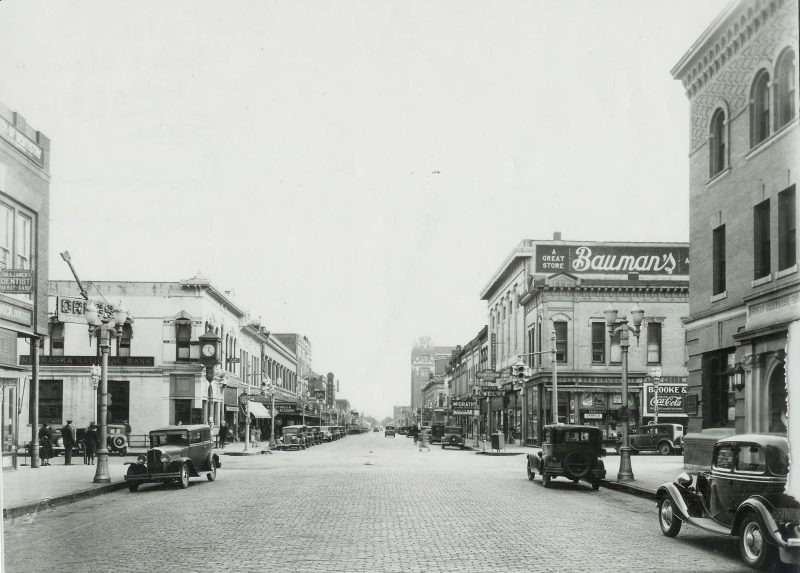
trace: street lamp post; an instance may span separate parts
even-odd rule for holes
[[[111,344],[111,339],[114,334],[121,336],[123,326],[130,316],[120,302],[113,312],[113,318],[114,326],[110,325],[111,318],[104,315],[101,318],[96,304],[89,300],[85,306],[85,315],[91,336],[97,335],[101,354],[100,377],[100,409],[99,422],[100,430],[96,471],[93,481],[95,483],[110,483],[111,479],[109,474],[108,463],[107,434],[108,402],[108,361]]]
[[[612,337],[619,332],[620,338],[620,345],[622,356],[622,394],[623,404],[621,410],[623,436],[620,451],[620,467],[618,473],[617,481],[631,481],[635,479],[632,469],[630,456],[629,433],[628,386],[628,362],[629,332],[634,334],[638,344],[641,324],[645,313],[637,304],[630,310],[633,327],[629,327],[627,319],[623,318],[618,320],[618,312],[611,304],[604,312],[609,333]]]
[[[262,382],[261,387],[261,396],[270,396],[270,414],[271,418],[270,422],[270,436],[269,447],[272,448],[276,447],[275,436],[275,387],[272,383],[271,379],[267,377],[268,382]]]
[[[101,374],[101,367],[97,364],[93,364],[90,368],[91,375],[92,379],[93,391],[93,399],[92,422],[97,421],[97,390],[100,382]]]

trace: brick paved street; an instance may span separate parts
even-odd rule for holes
[[[5,522],[5,562],[8,573],[27,571],[339,571],[343,572],[534,571],[750,571],[737,560],[733,543],[686,527],[674,541],[660,535],[654,504],[628,495],[557,480],[550,490],[526,480],[524,456],[491,457],[436,447],[420,454],[407,437],[383,438],[383,432],[356,436],[299,452],[278,452],[271,456],[225,457],[216,483],[195,479],[187,490],[155,485],[143,486],[136,494],[125,490]]]

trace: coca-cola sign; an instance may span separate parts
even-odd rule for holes
[[[657,395],[654,384],[650,383],[643,383],[645,402],[643,412],[643,416],[653,416],[655,412],[656,398],[658,402],[658,415],[682,416],[686,416],[685,405],[685,399],[687,395],[687,384],[681,383],[671,383],[659,385]]]
[[[551,273],[563,272],[575,274],[624,274],[635,273],[653,275],[689,275],[689,248],[681,246],[610,246],[599,244],[572,246],[537,245],[536,264],[536,272]]]

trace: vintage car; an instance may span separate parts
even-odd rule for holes
[[[277,448],[281,450],[297,450],[306,449],[308,446],[306,431],[307,427],[302,425],[291,425],[283,427],[281,439],[277,442]]]
[[[392,436],[393,438],[396,437],[396,430],[394,426],[386,426],[384,433],[384,437]]]
[[[333,426],[320,426],[319,428],[322,441],[325,442],[330,442],[334,440],[333,433]]]
[[[465,437],[463,428],[459,426],[445,426],[443,435],[441,439],[441,446],[443,450],[446,447],[457,447],[460,449],[464,449],[465,445]]]
[[[559,424],[544,426],[543,433],[542,451],[527,456],[527,474],[529,480],[534,480],[537,471],[542,477],[542,482],[545,487],[549,487],[552,479],[561,475],[577,484],[580,480],[588,481],[594,490],[599,489],[600,483],[606,473],[603,461],[598,458],[606,454],[602,444],[602,433],[599,428],[588,426]]]
[[[126,455],[129,445],[124,425],[108,424],[108,429],[106,443],[109,454],[115,453],[121,456]],[[51,429],[53,436],[53,452],[56,456],[64,454],[64,448],[63,439],[61,435],[62,424],[52,424]],[[85,438],[86,428],[75,428],[76,443],[73,449],[73,455],[81,455],[85,446]]]
[[[776,557],[785,563],[800,564],[800,504],[783,493],[789,467],[789,453],[787,436],[779,434],[745,434],[732,436],[719,440],[713,449],[710,470],[699,473],[694,484],[691,476],[685,472],[679,475],[676,482],[663,484],[657,491],[658,520],[662,533],[669,537],[677,536],[684,522],[714,533],[737,537],[740,556],[747,565],[756,568],[767,568],[774,564]]]
[[[441,443],[445,432],[445,425],[442,423],[435,423],[430,426],[431,432],[431,443]]]
[[[127,436],[125,432],[125,425],[108,424],[107,441],[107,448],[110,454],[116,452],[121,456],[125,455],[129,446]]]
[[[683,452],[683,426],[679,424],[666,423],[668,424],[653,424],[641,426],[638,434],[630,435],[629,438],[631,453],[637,453],[643,451],[656,451],[662,455],[669,455]],[[622,444],[622,440],[617,440],[615,448],[618,453]]]
[[[131,492],[137,491],[141,483],[177,481],[182,488],[188,488],[190,477],[199,477],[204,473],[209,481],[215,481],[217,470],[221,465],[217,454],[213,453],[214,442],[209,425],[175,425],[152,430],[149,434],[150,447],[146,453],[138,456],[136,462],[125,462],[128,467],[125,478]]]

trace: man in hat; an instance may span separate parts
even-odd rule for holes
[[[66,425],[61,428],[61,432],[65,453],[65,465],[71,465],[72,452],[76,442],[76,438],[74,429],[72,426],[72,420],[68,419]]]

